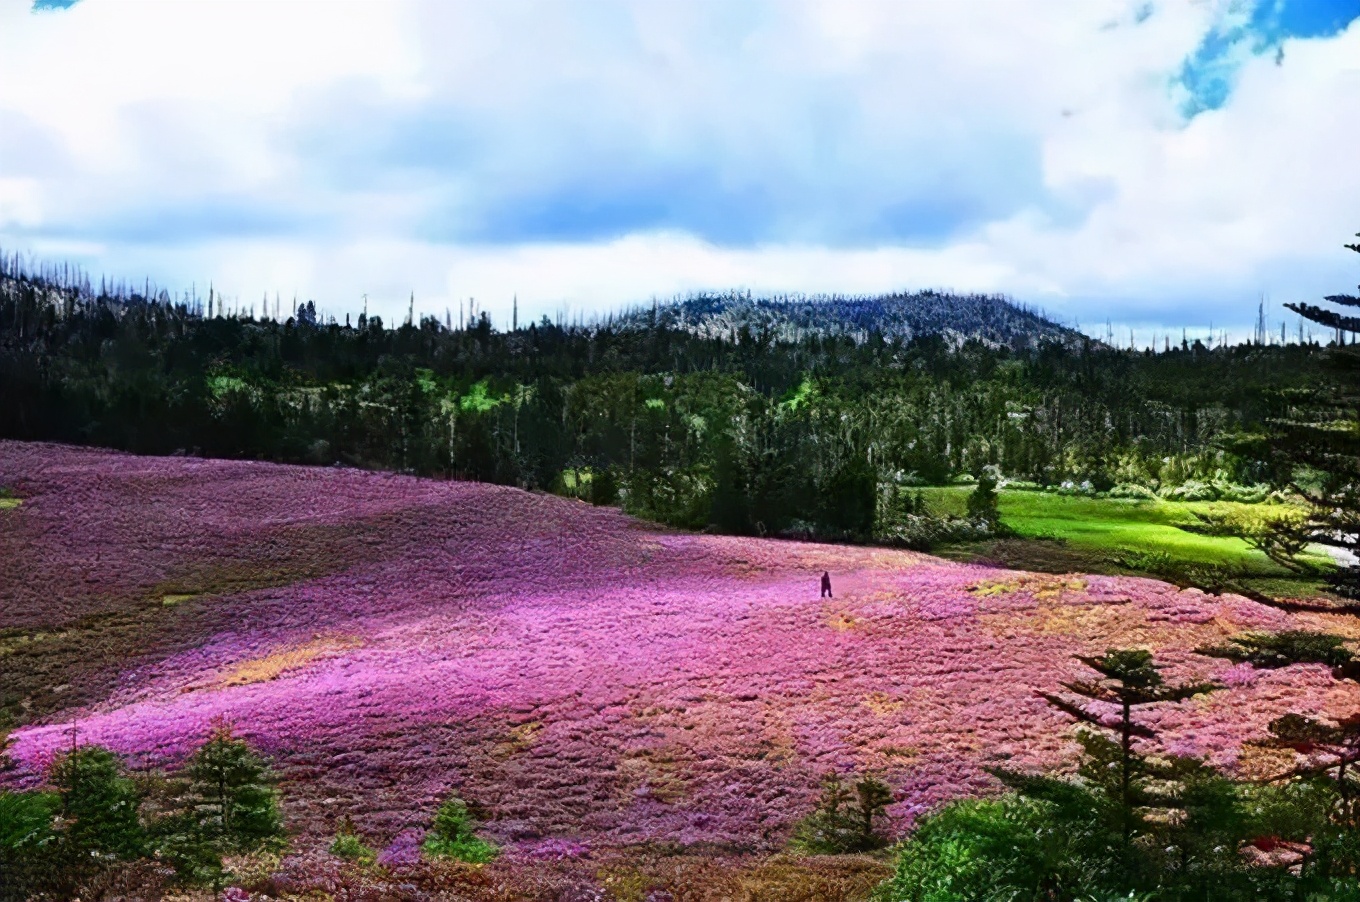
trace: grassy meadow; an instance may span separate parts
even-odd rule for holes
[[[1274,596],[1308,597],[1321,592],[1320,576],[1333,566],[1331,559],[1321,550],[1301,558],[1308,570],[1296,574],[1274,562],[1241,538],[1211,535],[1195,530],[1200,523],[1196,515],[1239,517],[1267,516],[1280,509],[1280,505],[1230,502],[1187,502],[1066,495],[1032,490],[1002,489],[999,493],[1001,518],[1010,535],[994,540],[938,548],[940,556],[973,561],[990,561],[1025,569],[1147,575],[1166,579],[1198,571],[1228,574],[1243,585]],[[940,514],[964,514],[970,485],[919,488],[931,511]]]

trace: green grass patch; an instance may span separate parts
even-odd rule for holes
[[[1285,569],[1238,537],[1208,535],[1190,530],[1201,526],[1196,514],[1213,514],[1237,517],[1266,516],[1281,509],[1278,505],[1252,505],[1235,502],[1194,502],[1073,496],[1026,490],[1001,490],[999,502],[1001,521],[1013,534],[1007,539],[942,549],[943,556],[965,560],[990,560],[1012,567],[1060,572],[1067,570],[1164,576],[1205,568],[1228,573],[1249,587],[1270,595],[1298,597],[1313,596],[1323,592],[1317,573],[1331,568],[1332,561],[1324,555],[1307,555],[1303,560],[1317,572],[1300,576]],[[963,515],[969,486],[928,487],[920,490],[932,512]]]

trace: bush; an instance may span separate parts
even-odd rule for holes
[[[860,777],[851,787],[845,786],[839,775],[833,773],[823,778],[821,795],[814,811],[795,827],[791,843],[795,849],[812,854],[839,854],[871,851],[887,846],[887,840],[875,830],[875,821],[892,801],[891,792],[885,784],[871,776]]]
[[[494,860],[500,853],[494,844],[476,835],[476,821],[464,801],[452,795],[441,806],[436,814],[431,832],[423,844],[423,851],[429,856],[450,858],[468,863],[484,863]]]
[[[999,478],[994,467],[986,467],[977,479],[976,486],[967,499],[967,512],[970,519],[981,521],[994,528],[999,522],[998,497],[996,489]]]
[[[895,875],[880,887],[874,898],[880,902],[953,902],[964,900],[1072,898],[1082,879],[1082,862],[1069,857],[1069,832],[1059,828],[1050,806],[1008,794],[997,800],[968,800],[951,803],[924,818],[901,847]]]
[[[881,543],[918,551],[929,551],[941,545],[980,541],[995,537],[997,533],[995,526],[985,521],[962,517],[923,514],[902,516],[894,523],[881,529],[876,538]]]
[[[1177,486],[1165,486],[1157,493],[1167,500],[1183,502],[1210,501],[1219,500],[1220,496],[1219,491],[1213,484],[1198,480],[1189,480]]]
[[[376,859],[376,852],[364,843],[350,820],[346,818],[331,845],[329,849],[330,854],[345,860],[365,865],[373,863]]]
[[[250,852],[278,844],[284,836],[276,791],[272,788],[273,776],[265,762],[242,740],[235,737],[227,724],[219,723],[209,738],[188,761],[184,769],[188,782],[188,804],[199,832],[223,852]]]
[[[4,902],[18,902],[36,895],[38,888],[52,866],[51,858],[57,837],[53,829],[53,819],[60,806],[60,799],[54,793],[0,791],[0,899]]]
[[[1173,559],[1167,551],[1152,551],[1132,549],[1122,549],[1115,560],[1119,565],[1136,572],[1160,575],[1166,573],[1173,565]]]
[[[1149,500],[1157,500],[1158,496],[1152,489],[1138,484],[1123,483],[1116,485],[1108,491],[1108,497],[1118,499]]]
[[[1272,494],[1270,487],[1266,485],[1257,485],[1247,486],[1223,482],[1225,483],[1214,483],[1221,500],[1252,504],[1264,503]]]

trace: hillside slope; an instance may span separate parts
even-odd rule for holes
[[[936,334],[952,344],[975,338],[994,346],[1028,347],[1050,342],[1076,346],[1087,339],[1080,333],[1050,320],[1038,312],[1000,296],[923,291],[870,297],[752,298],[748,294],[704,295],[630,314],[624,321],[641,327],[655,325],[714,338],[736,339],[743,330],[781,340],[797,340],[810,336],[847,336],[862,341],[871,333],[904,340]]]
[[[1242,743],[1290,707],[1333,711],[1357,703],[1322,672],[1246,673],[1188,650],[1241,630],[1324,624],[1323,617],[1291,617],[1235,597],[1216,598],[1137,578],[1041,576],[947,562],[907,552],[673,533],[642,525],[612,510],[506,488],[355,471],[177,458],[142,458],[59,446],[0,442],[0,481],[23,501],[0,511],[0,676],[7,712],[19,719],[5,783],[31,783],[76,727],[80,740],[106,743],[142,764],[174,764],[223,716],[275,758],[283,772],[291,825],[316,846],[345,814],[384,844],[411,835],[451,788],[483,808],[489,836],[530,853],[545,842],[566,840],[592,849],[659,841],[761,852],[779,847],[811,803],[825,771],[876,771],[898,794],[890,813],[896,830],[941,799],[990,789],[985,763],[1060,767],[1072,754],[1068,723],[1033,695],[1077,674],[1071,655],[1124,644],[1151,645],[1180,674],[1225,677],[1233,688],[1163,715],[1164,733],[1177,749],[1237,763]],[[832,574],[836,598],[817,597],[821,570]]]

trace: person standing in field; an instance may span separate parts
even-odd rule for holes
[[[824,571],[821,576],[821,597],[824,598],[833,597],[829,572]]]

